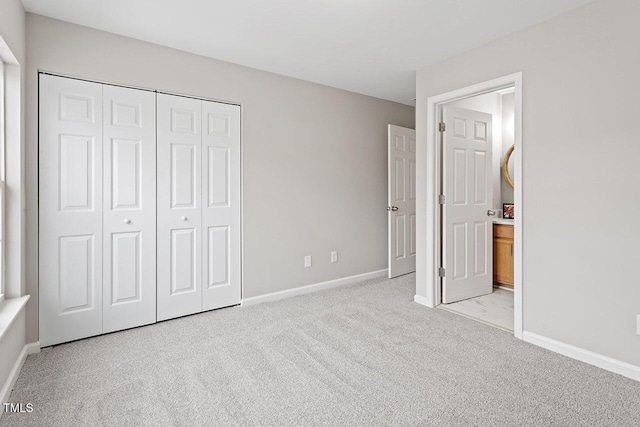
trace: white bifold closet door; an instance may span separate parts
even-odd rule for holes
[[[102,333],[102,255],[103,249],[102,226],[102,170],[103,164],[102,105],[102,86],[87,82],[40,75],[39,200],[39,338],[42,347]]]
[[[158,120],[158,299],[158,321],[240,303],[241,296],[240,237],[240,106],[231,105],[164,94],[157,94]]]
[[[103,132],[104,154],[103,257],[103,333],[156,322],[156,139],[155,94],[151,92],[105,85],[103,89],[104,106],[103,111],[104,119]]]
[[[203,160],[202,175],[202,193],[203,209],[202,213],[203,247],[203,310],[209,310],[237,304],[241,302],[241,205],[240,106],[206,101],[202,101],[202,156]]]
[[[157,149],[158,171],[157,181],[158,185],[158,236],[158,263],[157,316],[159,321],[202,311],[202,259],[201,246],[202,214],[201,191],[201,101],[189,98],[157,94],[158,120],[158,140]]]
[[[45,346],[155,322],[155,98],[153,93],[46,75],[40,75],[39,186],[39,324],[41,345]]]

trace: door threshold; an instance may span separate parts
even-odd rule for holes
[[[441,303],[436,307],[448,312],[470,319],[501,330],[513,334],[514,330],[503,326],[492,323],[486,320],[457,311],[450,308],[445,304]],[[454,304],[456,303],[451,303]]]

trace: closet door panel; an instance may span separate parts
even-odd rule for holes
[[[201,101],[183,97],[162,94],[158,94],[157,100],[158,164],[158,260],[157,317],[159,321],[202,311],[202,231],[201,164],[202,160],[201,125]]]
[[[39,322],[40,342],[43,347],[91,336],[102,333],[102,198],[102,164],[103,160],[102,117],[102,85],[42,74],[40,78],[39,105]]]
[[[202,139],[203,143],[202,197],[203,203],[203,233],[202,252],[205,259],[203,263],[203,310],[209,310],[237,304],[241,302],[241,269],[240,184],[240,106],[203,101]]]
[[[103,333],[154,323],[156,319],[156,130],[155,96],[154,92],[105,85],[103,91],[104,131],[103,137],[104,145],[104,218],[103,229],[104,271],[103,298]]]

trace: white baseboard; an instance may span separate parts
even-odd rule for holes
[[[9,402],[10,395],[17,380],[23,365],[28,355],[35,354],[40,352],[40,342],[33,342],[25,345],[14,364],[12,369],[0,393],[0,403]],[[0,409],[0,417],[4,411]]]
[[[243,299],[241,303],[242,307],[246,307],[266,302],[273,301],[310,293],[322,290],[338,287],[387,275],[388,270],[384,269],[367,273],[356,275],[314,284],[299,287],[287,290],[271,293]]]
[[[584,349],[529,332],[523,331],[523,340],[530,343],[569,357],[627,377],[640,382],[640,367]]]
[[[432,308],[428,302],[427,298],[422,296],[416,295],[414,295],[414,302],[427,307]]]

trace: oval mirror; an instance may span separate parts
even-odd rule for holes
[[[507,151],[504,157],[502,164],[502,173],[505,179],[509,185],[513,188],[514,188],[514,184],[509,174],[508,165],[511,156],[514,150],[514,145],[512,145]]]

